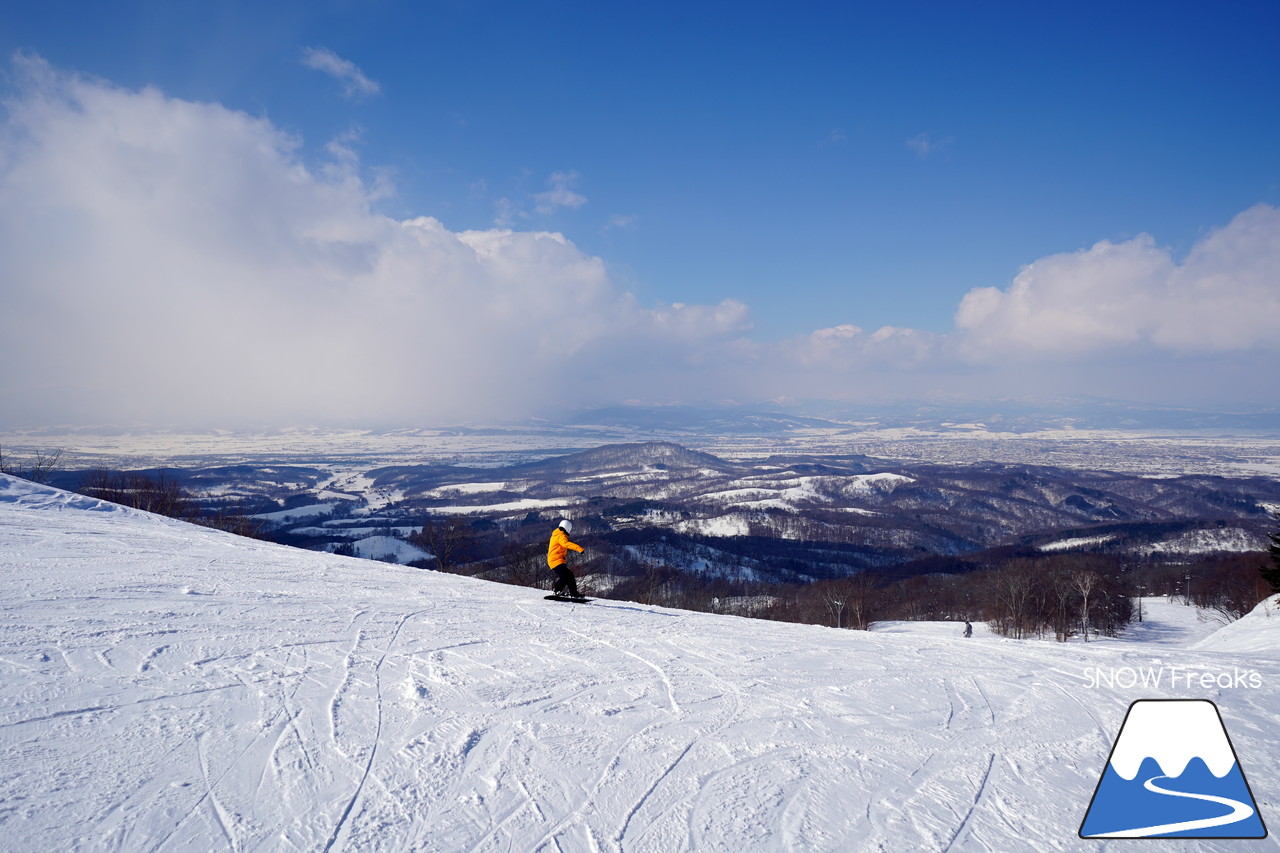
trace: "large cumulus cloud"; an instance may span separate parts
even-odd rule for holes
[[[1016,356],[1058,360],[1075,356],[1140,351],[1171,356],[1211,353],[1226,354],[1280,350],[1280,209],[1258,204],[1201,239],[1181,262],[1146,233],[1120,244],[1104,240],[1085,250],[1046,257],[1026,266],[1005,290],[992,287],[973,290],[962,299],[955,321],[966,353],[979,361]]]
[[[430,216],[398,221],[375,212],[385,183],[364,177],[348,146],[331,146],[332,160],[307,166],[300,143],[266,121],[214,104],[190,103],[151,89],[133,91],[52,69],[39,58],[19,57],[14,64],[20,78],[0,140],[0,274],[5,282],[0,345],[7,366],[0,389],[8,419],[276,422],[300,419],[417,422],[532,414],[627,388],[608,388],[612,366],[634,378],[653,362],[672,370],[750,327],[746,306],[730,301],[718,306],[642,305],[612,284],[601,259],[586,255],[560,234],[503,230],[453,232]],[[595,387],[574,373],[589,352]]]

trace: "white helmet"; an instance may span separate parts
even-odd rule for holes
[[[567,519],[560,521],[559,527],[565,530],[566,534],[570,534],[572,531],[572,522]]]

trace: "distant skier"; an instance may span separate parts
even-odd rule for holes
[[[553,592],[560,595],[567,587],[569,597],[578,598],[583,597],[577,588],[575,576],[566,564],[567,550],[571,549],[580,553],[586,551],[583,547],[569,540],[569,535],[572,529],[572,523],[567,519],[561,521],[552,533],[549,544],[547,558],[549,568],[556,576]]]
[[[963,637],[968,638],[972,637],[973,629],[972,624],[966,618],[965,622],[965,626],[963,634]]]

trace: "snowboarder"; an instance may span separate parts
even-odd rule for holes
[[[560,595],[566,588],[570,597],[577,598],[583,597],[578,590],[574,575],[566,564],[567,550],[571,549],[580,553],[586,551],[583,547],[569,540],[569,535],[572,529],[572,522],[566,519],[561,521],[552,533],[549,544],[547,558],[549,568],[556,576],[553,592]]]
[[[971,638],[973,630],[972,625],[969,620],[965,619],[965,626],[963,634],[963,638]]]

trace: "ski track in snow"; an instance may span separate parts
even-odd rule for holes
[[[1223,713],[1265,819],[1275,811],[1280,740],[1274,724],[1280,652],[1244,655],[1178,649],[1165,631],[1160,642],[1015,642],[922,626],[867,633],[695,614],[603,600],[580,606],[543,601],[541,592],[255,543],[89,502],[0,479],[0,769],[0,846],[6,850],[489,851],[973,851],[1122,849],[1076,835],[1128,704],[1136,698],[1212,698]],[[1262,689],[1085,688],[1085,667],[1148,667],[1153,657],[1214,673],[1240,667],[1261,672]],[[1233,841],[1143,841],[1152,850],[1231,850]]]

